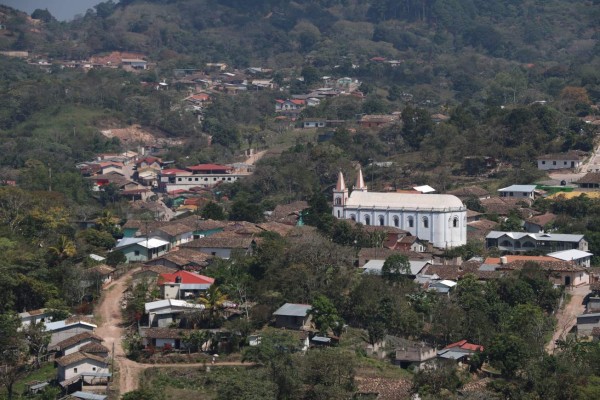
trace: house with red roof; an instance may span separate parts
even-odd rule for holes
[[[158,276],[158,284],[160,288],[162,298],[167,299],[182,299],[198,297],[201,293],[207,291],[214,282],[214,279],[206,276],[183,270],[182,270],[171,273],[163,273]]]
[[[468,361],[473,354],[480,353],[484,351],[484,346],[479,345],[470,343],[465,340],[461,340],[461,341],[454,343],[448,345],[438,352],[438,356],[439,358],[455,360],[460,363],[461,362]]]
[[[281,99],[277,99],[275,103],[275,112],[281,115],[292,117],[297,117],[302,110],[306,107],[306,100],[302,99],[287,99],[285,100]]]

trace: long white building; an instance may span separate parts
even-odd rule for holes
[[[333,215],[340,219],[349,219],[367,225],[374,225],[395,227],[408,231],[420,239],[428,241],[438,248],[450,248],[467,244],[467,231],[466,208],[459,198],[453,195],[382,192],[368,192],[360,169],[356,183],[350,195],[346,186],[342,172],[339,173],[338,180],[333,195]]]

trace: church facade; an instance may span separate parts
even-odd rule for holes
[[[457,196],[442,194],[428,194],[384,192],[368,192],[360,169],[356,183],[350,195],[346,186],[342,172],[339,173],[336,187],[333,192],[333,215],[339,219],[348,219],[367,225],[389,226],[405,230],[420,239],[428,241],[438,248],[451,248],[467,244],[467,209]]]

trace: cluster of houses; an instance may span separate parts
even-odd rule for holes
[[[183,168],[175,168],[172,161],[164,161],[159,157],[151,155],[141,156],[134,152],[127,152],[123,154],[105,154],[98,156],[96,160],[79,163],[77,167],[83,176],[90,181],[93,190],[98,192],[103,191],[110,185],[117,191],[118,195],[129,200],[145,202],[155,195],[160,195],[175,208],[182,208],[178,211],[194,211],[206,204],[213,196],[211,189],[223,183],[232,183],[251,174],[253,170],[253,166],[241,163],[236,163],[228,165],[210,164],[203,164],[193,165]]]
[[[56,366],[56,381],[64,393],[69,394],[72,399],[84,399],[105,400],[107,387],[112,375],[109,357],[111,351],[103,344],[103,339],[94,333],[97,326],[89,317],[79,316],[72,316],[64,320],[52,321],[52,311],[47,309],[23,311],[19,316],[22,326],[33,324],[44,323],[44,329],[50,336],[48,351]],[[34,394],[44,389],[49,382],[31,382],[27,387],[29,394]]]

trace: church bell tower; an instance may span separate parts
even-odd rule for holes
[[[333,191],[333,215],[337,218],[344,218],[344,208],[348,199],[348,189],[345,184],[344,177],[341,170],[338,175],[337,185]]]

